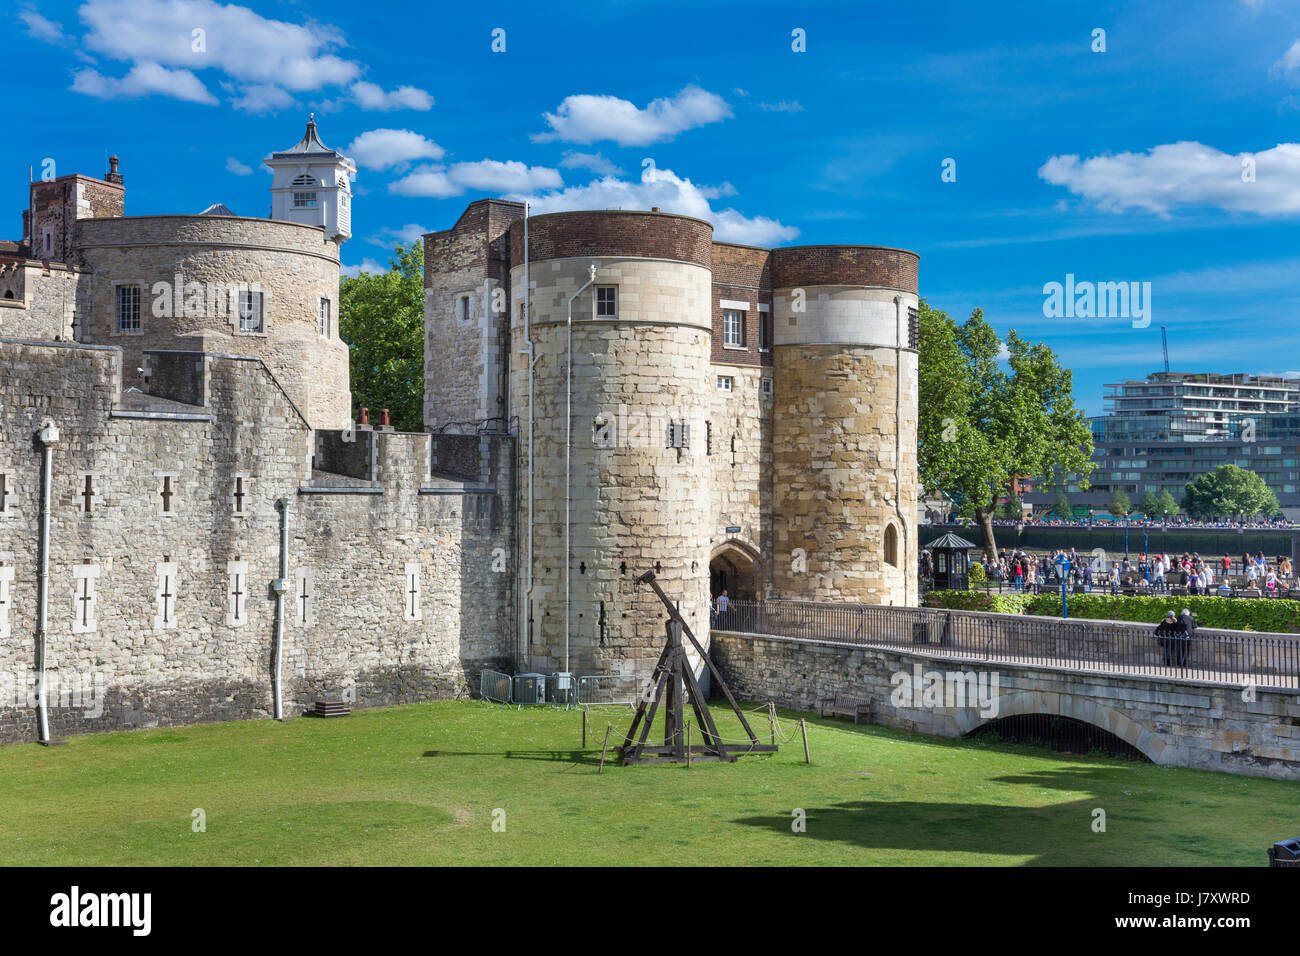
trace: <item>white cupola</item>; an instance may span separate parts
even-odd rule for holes
[[[351,183],[357,172],[357,166],[341,153],[326,146],[318,138],[316,124],[311,113],[303,139],[288,150],[274,153],[262,161],[273,170],[271,218],[324,227],[327,237],[343,242],[351,237],[350,221]]]

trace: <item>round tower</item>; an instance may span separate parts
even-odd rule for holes
[[[915,332],[918,256],[906,250],[867,246],[808,246],[777,248],[772,252],[774,336],[773,481],[774,585],[780,597],[887,605],[917,604],[917,358]]]
[[[529,219],[530,330],[535,359],[530,401],[527,334],[524,325],[524,223],[512,225],[511,405],[519,427],[520,594],[527,609],[519,663],[534,670],[597,673],[644,671],[663,647],[665,611],[652,591],[633,582],[651,568],[702,643],[708,635],[709,502],[704,423],[713,385],[710,364],[711,224],[696,219],[653,212],[605,211],[550,214]],[[532,554],[528,555],[530,498],[532,505]]]
[[[77,222],[77,249],[93,273],[86,310],[78,332],[78,341],[123,347],[124,383],[138,386],[149,371],[141,353],[147,349],[188,350],[261,357],[313,428],[346,428],[351,418],[348,346],[338,337],[339,243],[325,237],[320,226],[219,214],[92,218]]]

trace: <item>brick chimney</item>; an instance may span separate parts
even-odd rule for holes
[[[105,181],[117,184],[124,184],[123,176],[118,172],[119,158],[116,154],[109,157],[109,170],[105,175]]]

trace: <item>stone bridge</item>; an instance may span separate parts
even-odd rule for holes
[[[1266,686],[1272,681],[1188,679],[1155,665],[1149,673],[1109,672],[1095,665],[1077,666],[1019,659],[977,659],[970,654],[938,647],[871,646],[826,639],[788,637],[739,631],[713,630],[710,653],[736,696],[814,712],[821,700],[843,693],[872,700],[875,723],[946,737],[962,736],[992,721],[1019,715],[1056,715],[1081,721],[1115,735],[1157,764],[1215,770],[1257,776],[1300,780],[1300,689]]]

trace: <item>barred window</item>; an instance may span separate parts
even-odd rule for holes
[[[119,285],[117,289],[117,305],[118,323],[117,327],[119,332],[139,332],[141,328],[140,307],[140,297],[141,291],[139,285]]]
[[[596,314],[598,318],[617,318],[617,285],[596,286]]]
[[[319,301],[319,331],[321,336],[328,338],[330,334],[330,320],[331,304],[329,299],[322,297]]]
[[[249,333],[259,333],[263,331],[263,301],[261,292],[239,291],[239,331]]]
[[[690,425],[684,421],[670,422],[666,425],[665,435],[665,448],[690,449]]]
[[[908,307],[908,347],[914,349],[918,348],[919,342],[919,313],[917,309]]]

